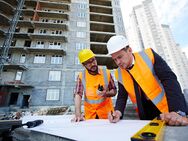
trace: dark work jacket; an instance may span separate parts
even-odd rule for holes
[[[165,61],[154,51],[152,49],[152,51],[154,55],[154,70],[157,77],[158,77],[162,84],[165,90],[168,104],[169,108],[169,112],[174,111],[179,111],[179,110],[187,113],[188,115],[188,111],[182,91],[179,83],[178,83],[176,75],[172,71]],[[141,97],[145,115],[145,120],[150,120],[159,115],[161,113],[160,112],[157,108],[151,101],[146,99],[144,95],[145,95],[143,91],[142,92],[142,97]],[[128,96],[128,94],[126,90],[122,84],[118,82],[118,86],[119,90],[118,89],[118,94],[115,107],[115,110],[119,110],[122,114],[123,116],[126,105]]]

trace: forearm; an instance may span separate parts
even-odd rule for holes
[[[75,115],[73,119],[71,119],[71,122],[79,122],[85,120],[81,112],[81,96],[77,94],[76,93],[74,99],[75,97],[74,101],[75,99]]]
[[[81,113],[81,96],[77,94],[75,96],[75,100],[74,98],[75,102],[75,113],[76,115],[80,115]]]
[[[121,112],[121,116],[122,115],[124,114],[124,112],[126,105],[126,101],[122,99],[118,99],[116,100],[115,111],[117,111]]]
[[[116,110],[120,111],[123,116],[124,112],[126,106],[128,95],[122,84],[118,83],[118,85],[119,89],[117,98],[116,102],[115,109]]]

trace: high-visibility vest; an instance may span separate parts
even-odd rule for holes
[[[85,119],[94,119],[96,118],[96,114],[100,119],[107,119],[108,117],[108,113],[114,110],[113,108],[113,104],[111,98],[106,98],[102,97],[97,94],[98,86],[99,84],[103,86],[104,87],[108,88],[108,84],[110,80],[110,71],[106,69],[102,68],[103,69],[99,68],[99,70],[100,74],[94,75],[89,74],[87,70],[84,71],[79,74],[79,78],[83,81],[82,82],[84,89],[84,105]]]
[[[167,112],[169,111],[167,101],[166,95],[163,86],[158,78],[155,73],[153,63],[154,65],[154,57],[151,49],[147,49],[141,52],[135,53],[134,52],[135,62],[134,67],[128,72],[127,70],[119,68],[115,71],[115,75],[117,80],[122,84],[128,93],[129,96],[133,104],[137,107],[136,101],[136,97],[134,87],[133,81],[132,76],[138,84],[141,88],[145,94],[147,98],[151,100],[156,107],[163,113],[163,112]]]

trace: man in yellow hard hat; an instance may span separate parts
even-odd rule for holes
[[[129,96],[138,113],[140,119],[145,120],[151,120],[156,117],[160,115],[161,119],[165,121],[170,125],[188,125],[188,120],[186,117],[187,112],[188,112],[182,92],[176,76],[167,64],[155,51],[150,48],[144,50],[140,52],[133,53],[131,47],[129,46],[127,38],[121,35],[117,35],[110,38],[107,43],[108,52],[112,57],[112,58],[119,67],[115,73],[116,77],[118,81],[118,96],[116,102],[115,111],[113,112],[113,116],[109,113],[109,118],[110,122],[118,122],[124,113],[124,109],[126,105],[127,97]]]
[[[84,49],[80,51],[78,56],[79,56],[80,63],[85,67],[84,71],[79,73],[77,80],[76,89],[74,94],[75,106],[75,115],[73,119],[72,120],[73,122],[77,122],[89,119],[107,119],[108,117],[108,113],[113,111],[114,110],[113,105],[111,98],[112,97],[116,95],[116,87],[113,79],[110,73],[110,71],[105,68],[102,68],[98,67],[95,55],[90,49]],[[81,102],[83,94],[84,91],[84,115],[82,115],[81,110]]]

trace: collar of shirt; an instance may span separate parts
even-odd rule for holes
[[[127,70],[131,70],[133,67],[135,63],[135,59],[133,55],[132,65],[131,63],[130,67],[127,68]]]

